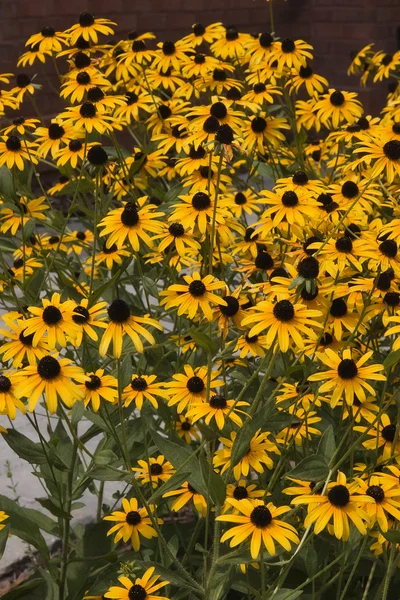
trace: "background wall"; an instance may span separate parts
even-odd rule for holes
[[[76,21],[80,11],[87,10],[99,17],[106,17],[119,23],[116,39],[131,30],[154,31],[161,40],[174,39],[188,32],[192,24],[198,21],[207,24],[217,21],[235,25],[243,31],[270,31],[268,4],[265,0],[0,0],[0,72],[16,72],[16,59],[22,52],[25,41],[31,34],[39,31],[43,25],[50,25],[60,30],[65,29]],[[348,78],[346,72],[350,59],[350,53],[373,41],[378,49],[393,52],[398,49],[398,29],[400,25],[399,0],[286,0],[274,0],[275,30],[277,35],[303,39],[314,45],[316,58],[314,65],[316,70],[327,77],[332,85],[346,89],[358,89],[358,78]],[[387,87],[384,83],[379,92],[376,88],[363,91],[361,96],[368,110],[380,108]],[[44,82],[43,68],[39,65],[30,70],[31,73],[38,71],[37,83]],[[51,112],[52,99],[41,97],[41,105]]]

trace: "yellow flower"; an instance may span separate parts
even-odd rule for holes
[[[349,405],[353,405],[355,395],[362,401],[366,399],[365,389],[373,396],[376,396],[376,390],[365,380],[381,381],[385,381],[386,377],[379,372],[384,370],[383,365],[376,364],[367,366],[362,366],[372,357],[373,351],[366,352],[356,363],[352,357],[352,353],[350,349],[345,349],[342,358],[335,352],[328,348],[323,353],[317,352],[317,356],[319,360],[330,368],[330,370],[316,373],[308,377],[308,381],[315,381],[328,380],[319,389],[320,393],[332,392],[330,403],[332,407],[335,407],[343,393],[346,401]]]
[[[164,296],[160,304],[165,305],[167,309],[175,307],[178,307],[178,315],[187,314],[190,319],[193,319],[200,308],[208,320],[212,322],[213,314],[210,305],[211,303],[227,306],[227,302],[222,298],[212,292],[225,287],[225,283],[216,279],[212,275],[208,275],[203,278],[196,271],[193,276],[185,275],[183,278],[186,284],[173,284],[165,291],[160,292],[160,296]]]
[[[374,499],[370,496],[357,493],[358,486],[356,481],[348,485],[345,474],[339,471],[336,482],[329,483],[327,489],[327,493],[323,495],[320,494],[302,495],[293,499],[291,503],[295,505],[304,504],[315,505],[308,513],[304,523],[306,528],[314,523],[314,533],[319,534],[328,524],[331,519],[333,519],[333,532],[336,538],[348,541],[350,535],[349,518],[354,524],[358,530],[363,535],[367,535],[366,524],[369,520],[366,510],[366,503],[374,503]]]
[[[13,384],[15,383],[15,395],[19,398],[23,397],[28,398],[28,410],[32,413],[41,395],[44,394],[47,407],[50,413],[55,413],[57,409],[58,395],[69,409],[74,405],[75,401],[84,399],[84,393],[74,381],[81,383],[86,381],[87,377],[82,368],[74,364],[70,359],[64,358],[58,359],[57,355],[46,355],[38,361],[38,365],[30,365],[14,373],[10,376]]]
[[[120,576],[118,579],[123,587],[112,586],[105,594],[102,598],[110,598],[116,600],[131,600],[132,598],[135,600],[170,600],[164,596],[154,595],[154,593],[170,583],[169,581],[157,582],[159,576],[154,574],[155,567],[149,567],[141,578],[136,578],[134,583],[128,578],[124,576]]]
[[[113,344],[113,354],[115,358],[120,358],[122,352],[122,348],[124,335],[128,335],[132,342],[138,352],[143,352],[143,344],[139,336],[145,337],[149,344],[155,344],[155,340],[153,336],[143,325],[151,326],[162,331],[162,324],[146,315],[143,317],[133,316],[127,303],[121,299],[115,299],[108,308],[107,310],[110,321],[103,335],[100,343],[99,352],[101,356],[105,356],[112,341]]]
[[[164,385],[161,383],[156,383],[157,375],[132,375],[131,382],[123,389],[122,399],[124,402],[126,407],[130,405],[133,400],[138,410],[142,409],[144,400],[148,400],[154,408],[158,409],[158,403],[154,396],[157,396],[168,400],[169,396],[168,391],[161,389]]]
[[[174,468],[170,462],[165,460],[164,455],[160,455],[156,458],[152,457],[149,458],[148,462],[142,460],[138,460],[139,467],[132,468],[132,472],[138,473],[138,477],[144,485],[146,483],[151,483],[152,487],[156,488],[159,483],[168,481],[175,472]]]
[[[109,212],[107,216],[102,219],[98,226],[103,228],[101,232],[100,236],[109,235],[106,244],[109,249],[115,243],[119,249],[122,247],[127,237],[133,249],[138,252],[140,248],[140,240],[151,248],[153,243],[148,233],[159,233],[162,229],[162,223],[156,219],[164,214],[161,212],[154,212],[155,206],[150,204],[143,206],[147,197],[143,197],[138,200],[140,209],[137,209],[131,202],[127,202],[122,208],[114,209]]]
[[[227,514],[216,517],[216,520],[224,522],[236,523],[237,525],[225,532],[221,538],[221,543],[230,539],[230,547],[235,547],[251,536],[250,547],[250,554],[253,559],[258,558],[263,545],[271,556],[275,555],[276,551],[275,541],[279,544],[287,551],[291,551],[291,542],[297,545],[300,541],[295,528],[291,525],[276,518],[290,510],[289,506],[276,507],[270,501],[267,505],[262,501],[256,499],[252,502],[247,499],[237,500],[231,498],[230,503],[241,514]]]
[[[109,515],[104,517],[104,520],[118,523],[110,528],[106,536],[111,535],[116,532],[114,542],[117,543],[122,539],[125,544],[130,538],[133,549],[137,552],[140,548],[140,534],[147,539],[157,537],[157,532],[151,525],[152,522],[145,508],[139,509],[137,498],[132,498],[129,500],[124,498],[122,501],[122,507],[123,511],[114,511]],[[163,523],[162,519],[153,517],[159,525]],[[150,505],[152,511],[155,508]]]
[[[171,506],[172,511],[178,511],[189,502],[192,501],[195,508],[201,516],[205,517],[207,513],[207,502],[203,495],[196,491],[190,483],[186,482],[182,484],[180,489],[167,492],[163,494],[163,498],[178,496],[174,501]]]
[[[104,375],[104,369],[98,369],[94,372],[86,373],[87,379],[84,383],[78,386],[84,393],[84,403],[86,408],[90,402],[95,413],[99,410],[101,401],[102,399],[112,403],[116,402],[118,398],[118,383],[116,378],[110,375]]]

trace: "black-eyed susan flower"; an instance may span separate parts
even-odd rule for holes
[[[225,514],[217,517],[217,520],[230,523],[235,523],[236,525],[224,533],[221,539],[222,543],[230,539],[230,547],[236,547],[250,536],[250,554],[253,559],[258,558],[262,547],[265,547],[268,553],[272,556],[276,553],[275,541],[287,551],[291,551],[292,543],[296,544],[300,541],[295,528],[291,525],[277,518],[290,510],[289,506],[276,507],[271,501],[266,505],[263,501],[255,499],[252,503],[248,499],[238,500],[233,499],[229,501],[240,514],[236,515]]]
[[[12,124],[3,129],[1,133],[5,136],[9,136],[14,135],[24,136],[27,134],[33,133],[37,126],[37,123],[41,122],[37,119],[31,118],[26,119],[26,118],[22,116],[18,116],[13,119]]]
[[[115,243],[108,247],[106,242],[104,242],[101,251],[96,253],[95,258],[95,262],[96,266],[101,266],[104,262],[107,269],[110,270],[112,269],[114,265],[121,265],[123,261],[126,257],[130,256],[130,251],[129,253],[123,245],[120,249]]]
[[[268,453],[281,454],[276,445],[269,439],[270,432],[261,432],[260,428],[251,439],[249,443],[249,449],[243,458],[234,466],[230,463],[232,448],[233,444],[236,438],[236,432],[231,432],[230,438],[218,438],[224,447],[216,451],[214,457],[214,468],[221,468],[221,474],[225,472],[230,466],[233,466],[233,472],[235,479],[239,480],[241,476],[247,477],[251,469],[258,473],[262,473],[265,465],[269,469],[273,469],[273,461]]]
[[[21,367],[26,360],[30,365],[35,365],[39,359],[48,354],[48,346],[45,340],[40,340],[36,346],[33,346],[33,341],[34,333],[27,335],[25,333],[26,326],[25,325],[26,321],[17,319],[8,318],[6,314],[3,318],[5,325],[10,329],[0,329],[3,341],[6,341],[0,347],[0,354],[3,354],[2,361],[6,363],[11,360],[13,367],[17,369]]]
[[[319,381],[328,380],[319,389],[320,393],[332,392],[331,401],[331,406],[334,407],[342,396],[343,393],[346,401],[349,405],[353,405],[355,395],[360,399],[366,399],[365,389],[374,397],[377,391],[365,380],[381,381],[385,381],[386,377],[381,372],[383,369],[383,365],[376,364],[364,366],[374,353],[371,351],[367,352],[356,362],[352,356],[352,351],[348,348],[343,351],[342,357],[331,349],[327,348],[323,353],[317,353],[317,357],[323,364],[328,366],[331,370],[318,372],[308,377],[308,381]]]
[[[328,81],[323,77],[315,73],[310,65],[307,64],[300,66],[299,71],[295,70],[292,71],[292,76],[288,81],[286,85],[291,89],[297,92],[304,86],[306,89],[309,96],[312,97],[318,94],[322,94],[324,90],[328,85]]]
[[[28,398],[28,410],[32,413],[40,397],[43,394],[48,409],[51,414],[57,412],[58,396],[68,408],[71,408],[75,402],[84,398],[84,393],[80,387],[75,382],[84,383],[87,378],[82,368],[74,364],[70,359],[64,358],[60,358],[56,355],[47,355],[39,359],[37,365],[30,365],[12,374],[11,379],[15,387],[15,395],[19,398]]]
[[[144,401],[148,400],[154,408],[158,408],[157,396],[168,400],[169,396],[167,391],[163,389],[163,384],[156,381],[156,375],[139,375],[133,374],[131,381],[123,390],[122,399],[126,407],[135,401],[136,408],[141,411]]]
[[[273,48],[267,57],[267,61],[271,64],[276,60],[278,64],[277,67],[281,72],[285,67],[290,69],[293,67],[298,70],[307,63],[307,59],[312,59],[313,57],[311,53],[312,47],[302,40],[293,40],[290,38],[285,38],[279,42],[275,43]]]
[[[316,411],[308,410],[306,411],[302,406],[294,410],[294,407],[290,407],[288,412],[292,414],[292,419],[290,425],[279,432],[275,439],[281,443],[286,444],[293,439],[296,445],[301,446],[304,440],[312,440],[314,436],[321,436],[321,431],[317,429],[314,425],[320,422],[321,420]]]
[[[374,139],[370,141],[363,141],[358,148],[354,149],[354,153],[362,153],[362,156],[353,162],[351,166],[353,169],[364,162],[370,169],[368,174],[371,179],[379,177],[383,174],[389,184],[393,182],[395,178],[400,176],[400,140],[380,140]]]
[[[108,530],[107,536],[111,535],[116,532],[114,543],[118,543],[121,539],[126,543],[130,538],[133,549],[137,552],[140,548],[140,535],[147,539],[151,539],[157,537],[157,533],[151,524],[152,522],[145,508],[139,508],[137,498],[132,498],[129,500],[124,498],[122,501],[122,510],[113,512],[109,515],[104,517],[104,521],[111,521],[117,523]],[[163,524],[162,519],[154,517],[158,524]],[[150,505],[152,511],[155,508]]]
[[[311,219],[313,220],[318,218],[318,206],[317,201],[313,198],[305,190],[299,189],[297,191],[289,190],[284,191],[280,190],[276,192],[272,191],[263,191],[261,195],[267,199],[264,202],[270,206],[262,215],[262,219],[255,224],[260,226],[257,230],[263,232],[268,232],[271,228],[279,226],[283,221],[292,225],[294,224],[305,225],[305,219]]]
[[[376,70],[373,81],[381,81],[385,78],[389,78],[393,72],[396,72],[400,66],[400,52],[398,52],[391,54],[381,51],[376,53],[371,57],[371,61]]]
[[[173,375],[173,381],[167,383],[165,388],[169,391],[170,398],[167,405],[171,406],[178,405],[177,409],[179,413],[183,412],[187,406],[199,401],[205,401],[207,394],[208,377],[210,378],[209,385],[210,390],[223,385],[222,381],[216,379],[221,372],[218,370],[213,370],[209,376],[207,367],[203,366],[194,368],[187,363],[184,367],[185,374],[179,373]]]
[[[178,496],[173,502],[171,506],[171,509],[176,512],[183,508],[187,503],[192,502],[195,508],[201,516],[205,517],[207,513],[207,502],[203,495],[196,491],[190,483],[186,482],[177,490],[173,490],[165,493],[162,497],[166,498]]]
[[[18,204],[15,205],[15,210],[8,207],[0,208],[0,231],[3,233],[9,232],[14,236],[22,225],[26,226],[29,220],[32,218],[42,221],[46,220],[46,216],[45,212],[50,208],[45,197],[43,196],[31,200],[24,196],[18,198]],[[21,258],[19,255],[17,258]]]
[[[225,30],[222,23],[218,22],[205,26],[201,23],[197,22],[191,26],[192,32],[185,37],[181,40],[187,43],[196,47],[204,43],[209,44],[223,35]]]
[[[165,72],[170,68],[179,71],[184,63],[188,61],[188,57],[187,54],[191,49],[190,45],[181,40],[177,42],[167,41],[158,43],[156,47],[160,48],[154,54],[154,58],[152,63],[152,67]]]
[[[153,237],[153,240],[161,240],[157,248],[159,252],[169,252],[175,248],[179,255],[184,256],[189,248],[190,249],[197,251],[201,248],[199,243],[195,238],[190,229],[185,229],[181,223],[176,222],[169,225],[163,223],[163,232],[160,234]]]
[[[46,57],[51,57],[51,52],[47,51],[45,52],[41,50],[39,44],[32,44],[27,47],[25,52],[20,56],[17,62],[17,67],[26,67],[27,65],[31,66],[37,61],[38,61],[44,64],[46,60]]]
[[[67,108],[67,111],[61,115],[65,120],[65,124],[68,126],[73,126],[76,132],[80,132],[83,131],[89,133],[96,132],[101,135],[113,129],[113,126],[117,126],[117,122],[113,117],[106,113],[105,108],[87,100],[83,104]]]
[[[249,334],[245,334],[239,338],[236,345],[235,350],[240,351],[240,358],[245,358],[250,355],[254,357],[256,356],[265,357],[265,350],[269,348],[266,335],[258,335],[250,336]]]
[[[166,597],[153,594],[158,591],[163,587],[168,585],[169,581],[158,582],[159,577],[158,575],[154,575],[155,567],[149,567],[142,577],[136,578],[133,583],[127,576],[120,576],[118,579],[123,587],[115,586],[111,586],[102,598],[110,598],[116,600],[170,600]]]
[[[74,301],[68,300],[62,302],[59,292],[54,292],[50,300],[46,298],[42,298],[42,308],[33,306],[27,308],[33,316],[24,321],[25,328],[24,333],[25,336],[33,334],[33,338],[32,345],[35,346],[44,338],[50,350],[52,350],[58,345],[62,347],[66,346],[68,337],[74,339],[77,335],[79,331],[79,327],[73,320]]]
[[[82,141],[78,139],[71,139],[66,146],[60,147],[58,151],[55,151],[55,157],[57,161],[57,166],[62,166],[69,165],[74,169],[78,166],[78,161],[81,162],[85,159],[87,152],[91,146],[91,144],[86,144]]]
[[[105,400],[111,403],[115,403],[118,398],[118,383],[116,378],[111,375],[105,374],[104,369],[98,369],[94,372],[86,373],[87,379],[84,383],[79,386],[84,393],[84,403],[86,408],[90,403],[95,412],[98,412],[102,400]]]
[[[285,140],[285,136],[282,130],[291,129],[285,118],[268,116],[263,112],[248,121],[243,130],[243,142],[241,142],[241,146],[244,151],[250,152],[256,150],[262,153],[266,151],[269,143],[272,146],[277,146]]]
[[[80,14],[78,22],[64,32],[67,37],[69,45],[72,46],[81,38],[86,41],[90,41],[94,44],[98,44],[98,34],[108,35],[112,35],[114,31],[112,27],[117,24],[107,19],[100,18],[96,18],[88,12],[85,11]]]
[[[318,534],[325,529],[330,521],[333,520],[333,532],[336,538],[344,541],[348,541],[350,534],[349,519],[355,526],[362,535],[366,535],[367,531],[366,526],[369,522],[369,518],[366,512],[366,504],[370,503],[374,504],[374,500],[371,496],[357,493],[359,487],[357,482],[348,483],[345,474],[339,470],[336,481],[329,483],[327,487],[327,493],[323,495],[319,494],[302,495],[294,498],[291,503],[295,505],[304,504],[312,506],[305,519],[304,526],[308,527],[314,523],[314,533]]]
[[[328,93],[316,102],[315,109],[322,124],[329,128],[338,128],[343,122],[352,123],[362,116],[363,110],[360,102],[356,99],[357,93],[337,90],[330,88]]]
[[[286,352],[289,348],[291,339],[300,350],[304,347],[304,339],[316,339],[318,334],[313,330],[321,325],[313,319],[321,316],[321,312],[317,310],[313,310],[307,309],[303,304],[294,304],[289,300],[280,300],[274,304],[268,301],[261,301],[252,309],[252,313],[243,319],[242,324],[244,326],[252,325],[248,336],[253,336],[258,334],[268,328],[267,339],[268,346],[271,346],[276,340],[282,352]]]
[[[177,434],[180,438],[184,439],[187,444],[189,444],[193,441],[199,441],[200,439],[199,430],[193,423],[190,419],[182,415],[178,415],[178,419],[175,423],[175,427]]]
[[[36,145],[28,140],[23,140],[14,134],[10,136],[1,138],[0,145],[0,167],[4,165],[9,169],[11,169],[15,166],[18,170],[22,171],[24,170],[25,162],[36,164],[39,162],[36,153]]]
[[[383,532],[389,531],[389,524],[387,514],[393,518],[399,520],[400,516],[400,489],[397,483],[395,488],[391,482],[378,474],[372,476],[367,480],[360,478],[355,478],[359,486],[358,493],[370,496],[374,499],[375,503],[369,503],[365,505],[364,509],[370,519],[370,527],[377,523]]]
[[[396,424],[392,422],[388,415],[385,413],[381,415],[379,420],[374,427],[368,426],[358,426],[354,427],[354,430],[368,435],[370,438],[362,442],[363,446],[368,450],[376,451],[379,450],[382,452],[382,457],[384,461],[389,460],[393,456],[397,463],[400,464],[400,436],[397,430]]]
[[[116,109],[114,115],[117,120],[122,120],[129,124],[133,121],[139,121],[140,117],[141,111],[148,113],[152,112],[153,101],[149,93],[143,92],[139,95],[134,92],[127,92],[124,98],[124,103]]]
[[[246,34],[238,32],[235,26],[230,25],[225,28],[224,35],[219,37],[211,46],[211,50],[214,56],[223,60],[230,58],[237,61],[242,57],[245,51],[245,45],[249,38],[249,34]]]
[[[95,86],[100,88],[109,85],[108,79],[107,81],[100,72],[94,69],[89,69],[87,70],[81,70],[73,77],[69,77],[61,87],[60,97],[68,100],[73,104],[81,102],[88,91]]]
[[[17,413],[17,407],[24,415],[26,411],[25,406],[21,400],[16,397],[14,393],[13,384],[11,380],[8,376],[7,372],[0,375],[0,414],[7,415],[10,419],[15,420]]]
[[[168,481],[175,472],[175,470],[171,463],[165,459],[164,455],[160,455],[156,458],[154,457],[150,457],[147,462],[144,460],[138,460],[139,467],[133,467],[132,471],[138,474],[137,476],[142,484],[150,483],[154,489],[161,483]]]
[[[115,299],[110,305],[107,310],[109,318],[109,322],[100,342],[99,352],[101,356],[105,356],[111,343],[113,344],[113,355],[116,359],[121,357],[124,336],[127,335],[131,340],[134,346],[138,352],[143,352],[143,344],[140,338],[141,336],[150,344],[155,344],[154,336],[144,327],[144,325],[162,330],[162,324],[146,315],[142,317],[132,315],[128,305],[123,299]]]
[[[242,419],[238,413],[245,414],[248,414],[243,411],[235,408],[241,406],[249,406],[249,403],[244,401],[227,400],[222,394],[212,394],[207,402],[192,402],[186,414],[188,418],[195,422],[202,418],[208,426],[214,417],[218,429],[223,429],[225,425],[225,418],[229,419],[234,423],[240,427],[242,426]]]
[[[166,306],[166,309],[178,307],[178,315],[187,314],[190,319],[194,318],[199,309],[210,322],[213,318],[213,315],[210,303],[227,306],[227,302],[222,298],[213,293],[216,290],[221,289],[225,286],[224,282],[218,280],[211,275],[207,275],[202,279],[199,273],[195,272],[192,276],[186,274],[183,278],[186,284],[174,284],[164,291],[160,292],[160,296],[164,296],[160,304]]]
[[[231,500],[240,500],[247,499],[251,502],[264,496],[265,492],[264,490],[257,489],[257,483],[248,483],[245,479],[241,479],[235,483],[231,483],[226,486],[226,499],[223,508],[223,512],[228,512],[226,511],[232,510]],[[234,515],[238,513],[237,509],[233,508]]]
[[[97,342],[98,338],[98,335],[94,328],[95,327],[105,328],[106,324],[104,323],[103,318],[106,313],[105,309],[106,305],[106,302],[99,302],[89,307],[89,301],[87,298],[83,298],[78,305],[73,307],[72,320],[78,327],[74,340],[72,340],[74,345],[78,347],[81,345],[84,333],[92,340]]]
[[[35,132],[36,140],[38,147],[38,155],[44,158],[50,153],[54,159],[57,155],[61,146],[64,146],[70,142],[75,136],[73,127],[68,127],[64,124],[57,122],[57,120],[53,120],[48,127],[38,127]]]
[[[52,52],[57,53],[62,51],[63,47],[66,43],[66,37],[65,33],[56,30],[51,26],[47,25],[42,27],[41,31],[39,33],[31,35],[26,42],[24,46],[34,46],[38,45],[40,52]]]
[[[192,228],[196,225],[203,235],[206,231],[207,227],[211,224],[214,218],[217,226],[224,224],[227,214],[227,209],[219,206],[214,207],[215,197],[203,192],[195,192],[197,193],[180,196],[180,202],[171,206],[173,210],[169,218],[169,222],[180,222],[186,228]]]
[[[38,85],[32,83],[34,78],[29,75],[25,73],[18,73],[16,76],[16,86],[10,92],[14,95],[18,105],[23,102],[25,95],[29,96],[33,96]]]
[[[148,233],[160,233],[162,229],[162,223],[157,219],[163,216],[162,212],[155,211],[156,206],[149,204],[145,205],[146,197],[139,198],[139,208],[136,208],[134,204],[130,202],[125,203],[123,207],[111,210],[102,220],[98,226],[102,228],[101,236],[108,235],[106,245],[111,248],[114,243],[121,249],[127,237],[134,251],[139,251],[141,241],[151,247],[153,242]]]

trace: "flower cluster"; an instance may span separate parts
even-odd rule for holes
[[[1,266],[0,414],[14,421],[19,410],[39,434],[40,446],[12,429],[2,429],[4,440],[25,460],[31,456],[50,498],[42,503],[63,525],[37,524],[63,538],[61,566],[54,576],[61,600],[67,597],[156,600],[162,587],[171,598],[264,598],[288,587],[292,566],[294,594],[330,588],[337,598],[367,598],[372,587],[388,591],[398,554],[400,509],[400,430],[398,389],[400,353],[400,85],[392,86],[380,118],[365,114],[356,93],[335,89],[312,68],[312,45],[270,33],[247,34],[230,25],[196,23],[181,40],[157,42],[153,33],[131,32],[126,39],[109,41],[116,24],[83,11],[76,24],[61,33],[48,26],[30,37],[17,67],[53,61],[60,81],[57,94],[65,106],[49,122],[40,115],[40,85],[25,72],[1,75],[0,208]],[[97,495],[99,528],[107,523],[123,565],[119,571],[105,548],[99,555],[109,570],[89,568],[82,589],[73,589],[70,575],[88,540],[70,527],[71,513],[87,488]],[[400,75],[400,54],[374,53],[371,43],[355,56],[348,72],[378,81]],[[387,570],[366,573],[358,565],[383,553]],[[19,535],[16,520],[23,508],[0,501],[11,518],[10,532]],[[113,489],[115,503],[104,503],[104,481],[124,486],[123,491]],[[344,546],[337,541],[347,542],[339,577],[325,578],[330,560],[335,573]],[[43,411],[49,418],[48,432],[42,431],[36,417]],[[349,553],[356,551],[355,565],[346,563]],[[101,438],[95,451],[88,441]],[[57,67],[67,60],[67,73]],[[91,422],[84,434],[79,424]]]

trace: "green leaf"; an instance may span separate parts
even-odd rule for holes
[[[35,498],[36,501],[50,512],[57,517],[70,520],[72,517],[71,515],[63,510],[58,506],[49,498]]]
[[[208,462],[205,454],[200,454],[200,463],[203,475],[204,480],[207,484],[207,488],[209,491],[210,496],[215,505],[220,506],[225,502],[226,494],[226,486],[222,478],[219,474],[215,472]]]
[[[84,414],[85,410],[84,402],[82,401],[76,401],[73,406],[72,410],[71,419],[71,423],[74,427],[81,420]]]
[[[10,526],[11,534],[16,536],[32,545],[45,556],[48,556],[48,550],[47,545],[39,529],[39,527],[31,515],[30,509],[25,509],[12,500],[4,496],[0,496],[0,510],[4,510],[8,514],[9,518],[8,522]]]
[[[42,585],[43,585],[43,580],[40,578],[34,578],[36,579],[31,579],[26,582],[19,585],[14,589],[2,596],[2,600],[27,600],[31,595],[28,593]]]
[[[318,555],[316,551],[313,546],[309,545],[306,549],[305,560],[305,564],[308,575],[311,577],[317,573],[318,567]]]
[[[14,429],[7,429],[7,434],[3,434],[3,438],[6,442],[18,456],[32,464],[43,464],[47,463],[47,459],[41,445],[33,442],[27,437]]]
[[[171,462],[175,469],[183,469],[186,471],[190,471],[191,474],[188,479],[189,482],[196,490],[207,498],[209,494],[206,483],[203,478],[200,466],[198,459],[194,456],[193,452],[186,447],[173,442],[161,436],[156,432],[152,430],[150,432],[156,445],[160,452],[166,456],[167,460]]]
[[[182,189],[182,188],[181,184],[177,184],[173,186],[172,186],[166,193],[164,197],[164,202],[167,203],[171,202],[176,200],[180,193]]]
[[[300,590],[280,589],[274,596],[274,600],[295,600],[295,599],[300,597],[303,593],[303,592],[304,591]]]
[[[329,468],[325,459],[321,456],[314,454],[305,458],[293,469],[288,474],[288,476],[304,480],[317,482],[326,479],[329,473]]]
[[[16,519],[20,514],[22,518],[26,518],[37,524],[40,529],[53,536],[59,537],[60,533],[58,525],[55,521],[48,516],[37,510],[23,507],[18,504],[14,501],[5,496],[0,495],[0,510],[4,510],[9,515],[12,513],[16,515]]]
[[[397,530],[391,529],[386,532],[380,531],[385,538],[387,540],[392,543],[396,544],[400,544],[400,530]]]
[[[129,384],[131,383],[132,377],[132,364],[131,355],[129,352],[123,359],[120,366],[120,377],[119,375],[121,389],[125,388]]]
[[[332,458],[336,450],[336,446],[335,437],[332,425],[329,425],[323,434],[320,440],[317,451],[317,455],[324,457],[328,463]]]
[[[87,474],[91,479],[102,481],[130,481],[133,475],[121,470],[122,471],[115,470],[105,466],[101,466],[90,470]]]
[[[147,562],[137,561],[142,567],[146,569],[153,566],[155,567],[155,572],[163,579],[168,581],[179,588],[180,587],[184,587],[187,589],[195,589],[191,583],[181,577],[174,571],[170,569],[166,568],[160,564],[153,562]]]
[[[272,167],[266,163],[253,163],[253,168],[257,168],[256,169],[258,173],[261,177],[270,179],[274,179],[274,173]]]
[[[218,343],[210,338],[209,336],[204,333],[200,332],[194,328],[190,328],[188,333],[192,338],[195,343],[202,348],[212,355],[216,353],[218,349]]]
[[[10,526],[8,523],[0,532],[0,560],[2,556],[3,556],[8,538],[10,533]]]
[[[94,456],[94,463],[99,466],[104,465],[108,465],[119,459],[118,458],[117,455],[111,450],[107,449],[103,449],[96,452]]]
[[[14,189],[12,172],[3,165],[0,169],[0,193],[8,198],[14,198]]]
[[[384,368],[387,372],[390,368],[400,361],[400,349],[398,350],[390,353],[384,361],[383,364]]]

